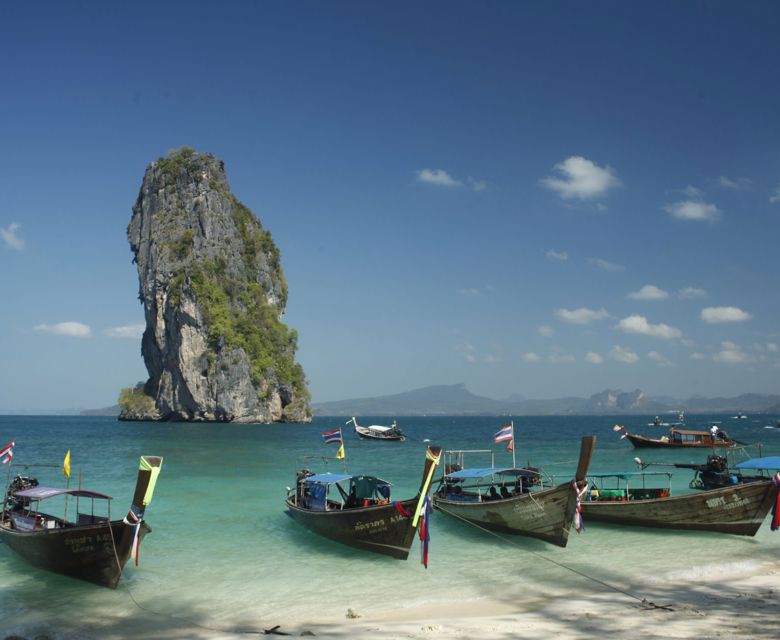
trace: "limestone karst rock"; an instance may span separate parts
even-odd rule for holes
[[[213,156],[182,148],[148,165],[128,229],[128,237],[137,265],[146,323],[141,349],[150,378],[142,387],[122,391],[120,419],[244,422],[305,422],[311,420],[310,399],[303,370],[295,360],[298,334],[281,323],[287,300],[287,285],[281,268],[279,250],[256,216],[232,194],[225,175],[224,163]]]

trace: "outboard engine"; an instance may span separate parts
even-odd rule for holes
[[[29,505],[29,499],[17,497],[14,494],[18,491],[39,486],[39,482],[36,478],[17,475],[12,481],[9,486],[7,497],[7,507],[9,511],[20,511]]]
[[[309,477],[315,475],[313,472],[307,469],[302,469],[296,473],[296,499],[299,501],[303,499],[306,495],[306,486],[304,480]]]
[[[696,475],[689,485],[692,489],[708,490],[727,486],[732,483],[728,470],[728,463],[725,457],[718,455],[709,455],[706,464],[699,466],[696,470]]]

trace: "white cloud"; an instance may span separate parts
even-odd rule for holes
[[[467,343],[458,344],[455,348],[457,352],[461,353],[467,362],[472,363],[476,362],[476,348],[473,344]]]
[[[726,176],[720,176],[718,179],[718,183],[721,187],[735,190],[739,190],[743,189],[747,187],[751,184],[750,180],[746,178],[740,178],[732,179]]]
[[[549,362],[553,364],[570,364],[576,362],[576,358],[571,354],[555,350],[548,357]]]
[[[522,355],[521,358],[524,362],[533,363],[540,362],[541,358],[537,353],[533,352],[527,352]]]
[[[726,307],[708,307],[701,310],[701,319],[710,324],[723,323],[740,322],[750,320],[752,315],[737,307],[730,306]]]
[[[554,250],[550,249],[545,252],[545,255],[548,259],[562,261],[567,261],[569,257],[567,252],[558,252]]]
[[[717,206],[700,201],[694,200],[687,200],[669,204],[663,208],[669,213],[676,218],[683,220],[710,221],[717,219],[721,213]]]
[[[442,169],[430,169],[426,168],[417,171],[417,178],[419,182],[440,187],[450,188],[463,186],[464,182],[453,177],[446,171]],[[465,184],[475,192],[484,191],[487,187],[487,183],[483,180],[478,180],[470,176],[466,178]]]
[[[542,336],[546,337],[550,337],[554,335],[555,331],[552,326],[546,325],[539,325],[537,329],[538,333]]]
[[[421,170],[417,171],[417,179],[421,182],[437,186],[446,187],[457,187],[463,184],[459,181],[454,179],[445,171],[441,169],[430,169],[426,168]]]
[[[608,312],[604,309],[594,310],[586,308],[582,308],[571,310],[561,308],[554,312],[563,321],[574,324],[588,324],[591,322],[609,317]]]
[[[0,235],[8,247],[20,251],[24,249],[25,244],[23,239],[17,233],[21,226],[20,224],[13,222],[6,228],[0,228]]]
[[[487,183],[483,180],[477,180],[468,175],[467,180],[468,185],[475,191],[478,192],[485,190],[487,187]]]
[[[487,364],[494,364],[499,362],[500,358],[497,356],[493,354],[488,354],[488,355],[484,357],[483,362]]]
[[[464,288],[456,290],[457,294],[465,296],[476,296],[480,295],[479,289],[475,288]]]
[[[91,336],[91,328],[87,325],[79,322],[71,321],[52,324],[40,324],[32,328],[35,331],[60,335],[84,338]]]
[[[603,196],[611,189],[617,187],[620,183],[609,166],[602,168],[586,158],[578,156],[573,156],[554,166],[554,170],[559,177],[547,176],[540,181],[542,185],[556,192],[564,199],[570,199],[574,198],[585,200]]]
[[[775,353],[778,352],[778,347],[777,343],[771,342],[766,344],[766,347],[767,351]]]
[[[769,199],[769,202],[773,204],[778,203],[780,203],[780,183],[775,189],[775,190]]]
[[[141,338],[145,329],[145,324],[141,323],[137,324],[133,324],[109,328],[105,332],[108,337],[137,339]]]
[[[604,359],[601,355],[595,352],[587,352],[584,358],[586,362],[593,364],[603,364]]]
[[[656,324],[650,324],[644,316],[636,315],[632,315],[620,320],[616,328],[624,332],[629,333],[644,335],[665,339],[681,338],[682,334],[680,330],[662,323]]]
[[[647,355],[649,359],[653,360],[660,367],[666,367],[673,366],[673,363],[663,355],[655,351],[650,351]]]
[[[645,285],[639,290],[628,294],[627,297],[631,299],[640,300],[656,300],[668,298],[669,293],[653,285]]]
[[[698,352],[695,352],[690,354],[690,358],[694,360],[703,360],[707,357],[702,353]]]
[[[687,185],[685,189],[679,191],[690,198],[695,199],[703,197],[703,192],[698,188],[692,185]]]
[[[721,344],[721,350],[712,356],[712,359],[717,362],[732,364],[739,364],[753,361],[753,357],[747,353],[738,345],[730,341],[723,341]]]
[[[614,359],[614,360],[628,364],[633,364],[639,361],[639,356],[634,352],[627,348],[617,345],[615,345],[608,354],[610,358]]]
[[[706,290],[700,288],[692,287],[686,287],[678,290],[678,297],[682,299],[692,299],[704,297],[708,296]]]
[[[621,272],[625,270],[625,267],[622,265],[610,262],[606,260],[599,258],[589,258],[588,263],[593,265],[605,271],[612,272]]]

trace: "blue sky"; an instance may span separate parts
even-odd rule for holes
[[[300,332],[299,353],[315,401],[395,393],[431,384],[465,383],[472,391],[492,397],[586,395],[611,387],[674,396],[780,392],[780,300],[778,296],[780,209],[779,7],[774,2],[546,3],[402,2],[388,3],[5,3],[0,11],[0,302],[0,411],[112,405],[120,388],[146,378],[137,328],[144,320],[125,232],[146,164],[184,144],[224,159],[233,192],[257,214],[279,245],[291,292],[285,321]]]

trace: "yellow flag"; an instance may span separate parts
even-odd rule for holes
[[[336,459],[342,459],[345,457],[345,453],[344,444],[342,443],[339,448],[336,454]]]
[[[63,473],[68,479],[70,476],[70,450],[68,450],[64,459],[63,466]]]

